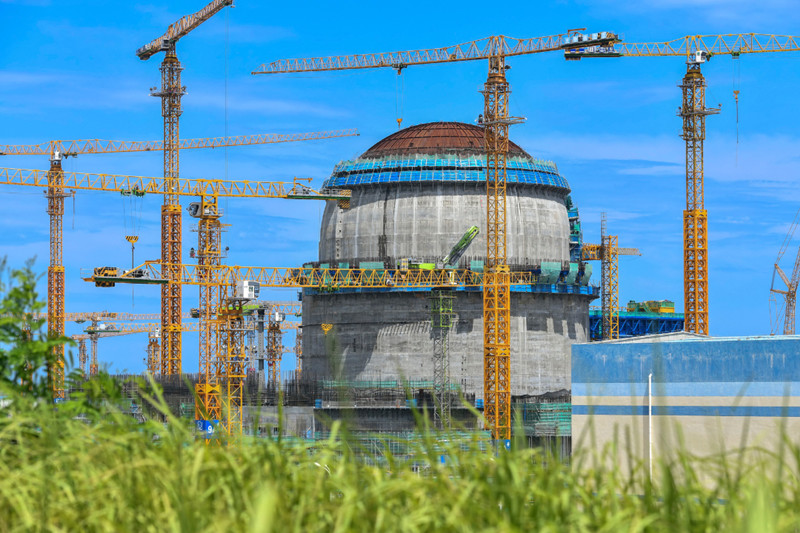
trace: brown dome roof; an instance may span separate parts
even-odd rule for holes
[[[484,153],[484,132],[483,128],[473,125],[457,122],[432,122],[409,127],[399,131],[381,140],[366,151],[361,158],[374,158],[392,155],[428,154],[442,153],[449,151]],[[526,152],[513,142],[509,142],[509,155],[528,156]]]

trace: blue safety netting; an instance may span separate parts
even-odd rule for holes
[[[469,171],[459,170],[410,170],[408,171],[388,171],[349,175],[333,176],[324,182],[323,188],[337,188],[384,183],[423,182],[486,182],[485,170],[473,170]],[[509,169],[506,174],[506,182],[510,184],[516,183],[520,184],[541,185],[569,189],[566,179],[556,174],[534,171],[515,170]]]
[[[338,188],[384,183],[423,182],[485,182],[485,158],[476,156],[433,156],[413,159],[402,159],[389,157],[373,159],[359,159],[340,162],[334,169],[332,176],[324,183],[323,187]],[[559,175],[555,162],[530,158],[512,157],[507,160],[507,170],[506,179],[508,183],[542,185],[567,189],[570,188],[565,178]]]

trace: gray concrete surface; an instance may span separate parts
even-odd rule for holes
[[[322,294],[304,297],[303,306],[304,348],[304,371],[311,375],[338,377],[351,380],[383,380],[406,379],[431,380],[433,375],[433,341],[430,313],[429,292],[396,292],[369,294]],[[536,394],[570,388],[570,350],[573,342],[586,342],[588,338],[588,296],[512,293],[512,331],[511,344],[512,390],[513,395]],[[483,352],[482,295],[476,292],[458,292],[453,308],[457,318],[449,334],[451,381],[463,384],[466,393],[474,393],[482,399]],[[324,323],[333,323],[333,328],[326,336],[320,326]]]
[[[486,198],[485,185],[477,183],[445,183],[423,184],[416,183],[361,187],[353,187],[350,209],[339,209],[335,202],[328,202],[322,218],[318,260],[330,263],[349,261],[388,261],[411,257],[432,261],[444,258],[471,225],[478,225],[481,231],[464,257],[484,258],[486,253]],[[531,264],[538,261],[560,261],[569,259],[569,224],[564,199],[566,191],[533,186],[512,185],[508,187],[507,216],[507,251],[509,264]]]

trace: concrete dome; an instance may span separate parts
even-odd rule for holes
[[[352,190],[351,208],[343,211],[330,202],[324,211],[318,261],[329,263],[383,261],[393,265],[401,258],[413,258],[433,262],[441,260],[471,225],[478,225],[481,231],[461,262],[466,267],[469,259],[485,260],[486,211],[485,204],[486,160],[482,149],[483,129],[460,123],[441,122],[408,127],[381,140],[354,161],[343,161],[337,165],[324,187]],[[534,159],[515,144],[509,143],[514,148],[507,160],[507,250],[509,265],[529,265],[543,261],[568,261],[570,228],[565,201],[570,187],[553,162]]]
[[[434,122],[412,126],[399,131],[383,139],[374,145],[363,154],[360,158],[372,158],[390,155],[421,154],[432,154],[446,152],[454,150],[463,153],[471,153],[482,154],[484,150],[484,130],[478,126],[456,122]],[[516,144],[509,142],[509,154],[513,156],[530,156]]]

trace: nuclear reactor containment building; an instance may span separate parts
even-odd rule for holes
[[[324,187],[353,191],[348,208],[327,201],[321,224],[318,267],[329,268],[387,269],[441,267],[442,260],[473,224],[481,230],[457,266],[482,273],[486,252],[486,178],[483,128],[462,123],[440,122],[409,127],[384,138],[355,160],[338,163]],[[576,211],[571,204],[568,184],[552,162],[535,159],[514,143],[509,143],[507,182],[507,251],[510,270],[529,270],[539,275],[536,285],[512,287],[511,342],[512,395],[535,395],[570,388],[570,344],[588,341],[589,302],[597,296],[597,289],[589,285],[591,266],[580,262],[581,233]],[[432,327],[430,289],[377,289],[306,289],[303,294],[303,373],[323,378],[347,380],[432,380],[434,331]],[[482,399],[483,354],[482,293],[480,287],[454,289],[454,322],[448,334],[450,382]]]

